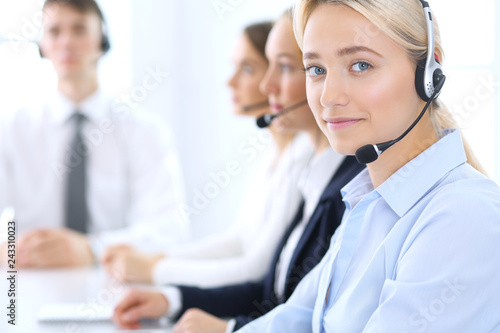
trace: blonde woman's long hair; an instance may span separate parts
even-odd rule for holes
[[[344,5],[358,12],[403,48],[416,65],[419,61],[427,57],[427,31],[426,22],[422,5],[419,0],[300,0],[295,8],[294,15],[294,31],[299,47],[302,48],[305,28],[312,13],[316,8],[323,4]],[[429,109],[431,121],[436,132],[439,136],[443,129],[456,128],[458,127],[454,118],[445,105],[438,99],[433,101]],[[444,52],[442,46],[439,28],[437,21],[433,16],[435,36],[435,52],[442,65],[444,58]],[[487,174],[473,153],[467,141],[463,139],[465,150],[469,164],[482,173]]]

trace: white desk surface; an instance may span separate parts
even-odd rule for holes
[[[10,284],[7,280],[8,275],[5,267],[0,267],[0,332],[25,333],[84,333],[88,332],[99,333],[112,332],[116,333],[121,332],[162,332],[172,333],[171,325],[165,326],[150,322],[147,327],[143,327],[139,330],[122,330],[110,322],[93,323],[88,321],[78,322],[52,323],[40,323],[37,318],[40,309],[47,303],[75,303],[81,305],[88,317],[92,317],[92,312],[100,305],[109,307],[114,305],[117,301],[129,287],[106,275],[102,270],[95,268],[44,270],[18,270],[17,275],[16,298],[16,326],[8,325],[7,307],[9,303],[8,291]]]

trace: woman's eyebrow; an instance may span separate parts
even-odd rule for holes
[[[295,58],[292,54],[288,53],[281,53],[276,57],[279,58],[288,58],[295,59]]]
[[[319,58],[319,57],[316,53],[312,52],[306,52],[308,53],[304,53],[303,58],[303,60],[314,60]]]
[[[369,52],[374,54],[379,57],[382,57],[382,55],[372,49],[369,48],[364,46],[353,46],[349,47],[346,47],[341,49],[336,53],[340,56],[350,55],[354,53],[361,52]]]
[[[382,55],[374,50],[364,46],[352,46],[344,48],[343,48],[337,51],[338,56],[344,56],[353,54],[359,52],[369,52],[374,54],[377,56],[382,58]],[[320,58],[318,54],[313,52],[305,52],[303,56],[303,60],[313,60],[318,59]]]

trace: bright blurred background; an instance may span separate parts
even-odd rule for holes
[[[130,96],[142,88],[142,81],[151,69],[167,72],[168,76],[158,88],[148,92],[140,101],[141,105],[163,116],[173,129],[184,172],[188,206],[192,206],[193,201],[212,180],[210,174],[225,169],[228,162],[235,160],[242,166],[242,173],[232,178],[229,184],[209,200],[207,207],[192,215],[195,237],[223,229],[234,220],[243,191],[252,174],[255,162],[246,162],[237,149],[259,133],[252,120],[231,115],[231,97],[226,82],[232,71],[231,56],[232,48],[243,27],[252,22],[277,18],[285,9],[293,4],[294,0],[134,0],[99,0],[107,20],[112,49],[100,62],[100,76],[103,89],[117,97],[117,101]],[[462,0],[431,0],[430,4],[440,23],[446,55],[445,70],[449,77],[441,97],[455,114],[460,125],[478,157],[490,175],[500,184],[500,5],[493,0],[478,0],[473,2]],[[0,114],[14,111],[28,102],[41,98],[55,89],[56,79],[48,61],[40,59],[35,44],[19,43],[1,43],[0,48]],[[0,1],[0,35],[8,38],[37,39],[43,0]]]

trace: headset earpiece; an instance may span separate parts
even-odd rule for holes
[[[101,19],[101,30],[102,34],[101,49],[103,53],[104,54],[105,54],[110,50],[111,46],[109,37],[108,32],[107,23],[105,19],[102,15],[100,15]]]
[[[425,71],[426,59],[422,59],[422,60],[418,62],[416,69],[415,80],[415,86],[418,94],[421,99],[427,102],[429,99],[426,94],[425,89],[424,76],[425,78]]]
[[[110,50],[110,43],[109,39],[107,35],[103,33],[102,38],[101,48],[103,53],[105,54],[106,53]]]
[[[435,88],[444,75],[442,68],[438,61],[436,59],[431,66],[426,67],[426,59],[422,59],[422,60],[418,62],[416,69],[415,80],[415,86],[418,94],[421,99],[426,102],[429,100],[433,93]],[[439,96],[439,91],[435,97]]]
[[[428,102],[434,92],[435,88],[442,79],[443,79],[444,75],[441,65],[436,58],[435,49],[435,42],[434,27],[432,15],[428,2],[423,0],[420,0],[424,9],[427,28],[427,36],[428,44],[427,57],[418,62],[415,75],[415,85],[418,95],[423,101]],[[440,90],[435,94],[435,98],[439,97]]]

